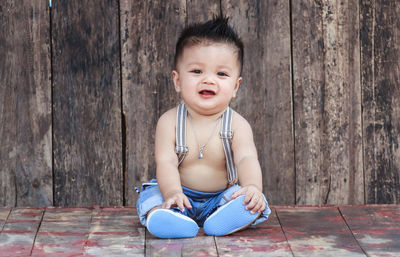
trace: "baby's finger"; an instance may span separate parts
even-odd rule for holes
[[[169,209],[170,209],[172,204],[170,200],[165,201],[162,205],[162,208]]]
[[[246,189],[244,188],[242,188],[233,193],[232,198],[235,199],[240,196],[245,194],[246,193]]]
[[[246,192],[245,198],[243,204],[245,205],[249,204],[249,202],[253,199],[254,195],[254,192]]]
[[[251,200],[246,207],[247,210],[253,210],[259,202],[259,197],[257,195],[253,195],[253,198],[252,196]]]
[[[263,205],[263,204],[260,200],[251,211],[252,214],[253,212],[253,214],[257,212],[262,212],[260,211]]]
[[[183,212],[184,210],[184,206],[183,199],[178,199],[176,202],[176,204],[181,211]]]
[[[193,208],[192,207],[189,200],[185,197],[183,200],[185,202],[183,202],[185,207],[189,209]]]

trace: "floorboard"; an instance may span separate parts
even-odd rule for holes
[[[223,257],[238,256],[258,256],[262,257],[277,256],[293,256],[289,246],[276,215],[275,209],[271,208],[271,214],[267,222],[261,223],[227,237],[216,237],[216,240],[219,256]]]
[[[344,221],[337,207],[311,207],[309,208],[295,208],[277,209],[278,217],[284,232],[292,249],[296,256],[366,256],[362,250]]]
[[[15,208],[11,210],[0,234],[0,255],[5,256],[29,256],[31,253],[33,245],[35,241],[36,235],[42,219],[44,209],[36,208]]]
[[[377,205],[373,206],[354,206],[340,207],[340,210],[349,227],[360,245],[369,256],[400,256],[400,206],[386,205]]]
[[[268,221],[225,237],[214,237],[205,235],[202,228],[196,238],[167,240],[154,237],[141,225],[135,207],[104,207],[94,206],[90,208],[23,208],[0,207],[0,256],[157,256],[186,256],[190,257],[205,256],[219,256],[223,257],[238,256],[308,256],[400,256],[400,205],[365,205],[361,206],[272,206],[272,212]]]

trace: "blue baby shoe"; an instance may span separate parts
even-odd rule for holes
[[[199,228],[196,222],[190,218],[182,214],[169,209],[156,209],[149,214],[147,218],[146,226],[150,233],[155,236],[159,238],[179,238],[196,237]]]
[[[246,210],[246,206],[243,203],[245,196],[243,195],[233,200],[222,206],[206,219],[203,227],[206,234],[216,236],[221,236],[230,234],[240,230],[246,227],[255,221],[259,215],[259,213],[250,214],[252,213],[248,210]]]

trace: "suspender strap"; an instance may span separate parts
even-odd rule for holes
[[[226,159],[226,165],[229,185],[232,185],[238,182],[237,173],[236,167],[235,167],[234,163],[232,147],[232,142],[233,132],[231,128],[233,111],[229,106],[223,114],[222,119],[222,128],[220,134],[222,141]]]
[[[185,156],[188,151],[188,149],[186,145],[186,122],[187,110],[184,104],[179,104],[177,109],[176,128],[176,153],[178,154],[178,158],[179,164],[182,162]]]

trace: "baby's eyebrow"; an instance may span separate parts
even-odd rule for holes
[[[204,64],[200,62],[192,62],[187,64],[189,65],[187,66],[199,66]]]

